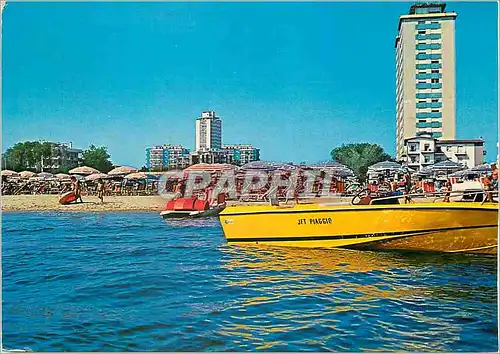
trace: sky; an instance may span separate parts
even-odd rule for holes
[[[72,142],[74,147],[86,149],[89,145],[106,146],[114,164],[140,166],[145,165],[145,150],[148,146],[164,144],[181,144],[193,151],[195,136],[195,120],[203,110],[215,110],[223,123],[223,144],[246,143],[260,147],[262,160],[303,162],[312,163],[329,159],[331,150],[344,143],[367,142],[380,144],[389,154],[395,156],[395,56],[394,45],[399,16],[408,13],[410,3],[226,3],[130,3],[8,3],[3,12],[2,33],[2,151],[19,141],[40,140]],[[497,4],[493,3],[447,3],[447,11],[457,11],[456,30],[456,47],[457,139],[484,138],[488,161],[496,159],[498,135]]]

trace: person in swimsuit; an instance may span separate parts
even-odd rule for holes
[[[493,203],[494,203],[493,194],[493,178],[488,175],[484,177],[483,187],[485,192],[485,196],[481,204],[482,205],[487,201]]]
[[[76,179],[77,178],[73,176],[72,175],[71,180],[73,191],[75,195],[75,202],[78,202],[78,198],[82,204],[83,202],[81,195],[81,187],[80,182]]]
[[[103,203],[103,199],[105,187],[104,183],[102,179],[99,179],[97,185],[97,195],[100,200],[101,200],[101,203]]]
[[[450,202],[450,198],[451,194],[450,193],[452,190],[452,186],[450,182],[448,181],[447,181],[442,189],[445,193],[443,200],[443,202]]]

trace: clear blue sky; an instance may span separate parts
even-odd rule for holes
[[[19,141],[40,139],[73,143],[77,147],[86,148],[90,144],[107,146],[115,164],[144,165],[146,147],[154,144],[175,143],[194,149],[194,120],[202,110],[215,110],[223,120],[223,143],[250,143],[260,147],[262,159],[279,161],[312,162],[328,159],[332,148],[346,142],[371,142],[381,144],[388,153],[395,154],[395,60],[394,45],[399,15],[406,13],[411,3],[8,3],[3,14],[3,87],[2,126],[3,150]],[[456,26],[457,68],[457,138],[485,138],[488,160],[495,160],[498,128],[497,55],[497,3],[448,3],[447,9],[458,12]]]

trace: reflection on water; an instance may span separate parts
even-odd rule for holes
[[[259,333],[253,337],[260,338],[279,333],[282,340],[263,344],[256,348],[263,349],[278,348],[295,343],[297,351],[305,343],[319,350],[389,350],[398,348],[410,351],[429,350],[444,350],[461,341],[464,324],[473,322],[486,327],[493,335],[495,329],[496,290],[494,286],[477,286],[490,277],[496,277],[496,259],[475,256],[335,250],[256,246],[249,247],[229,246],[220,248],[224,256],[223,267],[230,272],[225,278],[228,287],[245,288],[249,296],[233,300],[231,308],[237,308],[243,313],[221,331],[222,335],[239,335],[246,339],[249,333]],[[314,340],[304,341],[291,334],[305,332],[315,333]]]
[[[495,351],[497,347],[496,259],[475,256],[286,248],[226,245],[218,219],[162,220],[157,214],[139,213],[81,213],[77,215],[58,213],[11,213],[3,216],[2,232],[3,302],[3,343],[6,348],[28,348],[38,351],[311,351],[402,351]]]

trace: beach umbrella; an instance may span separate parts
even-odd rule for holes
[[[108,172],[108,175],[113,176],[123,176],[136,172],[138,172],[138,169],[128,166],[120,166]]]
[[[491,168],[490,164],[483,164],[474,167],[470,169],[471,171],[487,173],[491,172]]]
[[[447,173],[453,171],[453,172],[464,169],[464,167],[462,164],[448,160],[444,161],[442,161],[434,164],[428,167],[428,169],[434,172],[438,171],[442,171]]]
[[[220,172],[236,170],[237,166],[229,164],[221,163],[210,164],[206,163],[199,163],[190,166],[183,170],[186,172],[200,171],[209,172]]]
[[[69,179],[70,177],[70,175],[62,173],[59,173],[55,175],[56,178],[60,180]]]
[[[51,173],[45,172],[40,172],[42,173],[38,173],[37,176],[42,178],[45,179],[49,179],[54,177],[55,176]]]
[[[100,179],[104,179],[108,177],[108,175],[103,173],[95,173],[90,175],[89,175],[85,177],[85,180],[88,181],[92,181]]]
[[[19,176],[23,178],[28,178],[32,177],[36,175],[34,172],[28,171],[23,171],[19,173]]]
[[[129,180],[138,179],[146,179],[147,177],[147,175],[143,172],[134,172],[136,173],[132,173],[125,176],[124,178]]]
[[[1,176],[12,177],[20,175],[16,172],[11,170],[2,170],[1,172]]]
[[[269,172],[278,170],[285,171],[290,171],[299,169],[301,167],[290,164],[277,162],[265,161],[254,161],[243,165],[240,170],[245,171],[262,171]]]
[[[369,170],[379,170],[377,171],[384,170],[400,170],[402,169],[402,165],[392,161],[382,161],[368,167]]]
[[[308,167],[314,170],[320,170],[326,172],[331,172],[335,175],[341,177],[347,177],[352,176],[355,174],[354,173],[351,169],[344,165],[338,162],[334,161],[329,161],[325,162],[322,162],[307,166]]]
[[[86,166],[82,166],[73,169],[69,171],[69,174],[78,175],[90,175],[95,173],[99,173],[101,172],[96,169],[91,167]]]

